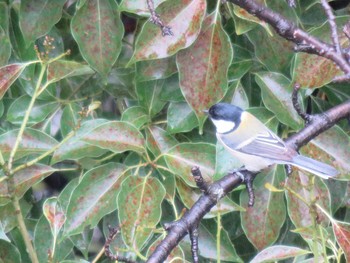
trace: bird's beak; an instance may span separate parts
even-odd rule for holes
[[[207,116],[209,112],[209,111],[206,109],[201,111],[204,112]]]

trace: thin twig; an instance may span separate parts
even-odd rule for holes
[[[128,263],[135,263],[135,261],[130,260],[127,258],[119,255],[115,255],[111,252],[110,247],[111,242],[112,242],[119,233],[120,232],[120,228],[118,227],[114,228],[109,226],[109,235],[105,243],[105,254],[108,258],[112,260],[117,261]]]
[[[321,3],[323,7],[328,18],[328,21],[330,25],[332,42],[335,47],[337,54],[341,56],[342,54],[339,38],[337,31],[337,26],[335,21],[335,17],[331,8],[327,0],[321,0]]]
[[[292,101],[294,108],[298,114],[306,123],[307,124],[311,122],[311,116],[305,112],[303,111],[298,99],[298,92],[300,89],[300,84],[296,83],[295,83],[292,95]]]
[[[155,11],[153,0],[147,0],[147,2],[148,8],[151,14],[150,21],[161,28],[162,34],[163,36],[172,35],[173,35],[173,32],[172,32],[170,27],[165,25],[158,14]]]
[[[199,234],[198,227],[199,226],[195,227],[189,231],[189,234],[191,242],[191,246],[192,258],[194,263],[198,263],[199,262],[198,249],[199,251],[198,242],[198,238]]]

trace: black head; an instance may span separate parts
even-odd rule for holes
[[[242,109],[236,106],[226,103],[219,103],[217,104],[216,104],[211,107],[210,108],[208,112],[210,118],[216,120],[222,120],[236,122],[240,120],[241,115],[243,111]]]
[[[208,114],[210,118],[216,127],[217,132],[220,133],[228,133],[233,131],[239,126],[241,121],[241,117],[243,110],[240,108],[236,106],[230,104],[224,103],[219,103],[214,105],[209,109]]]

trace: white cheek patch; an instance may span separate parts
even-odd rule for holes
[[[235,123],[234,122],[222,120],[218,120],[212,119],[213,122],[216,127],[217,132],[220,133],[225,133],[230,131],[234,129],[235,125]]]

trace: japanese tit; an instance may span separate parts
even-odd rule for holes
[[[295,166],[326,179],[337,175],[338,171],[331,166],[307,157],[299,155],[294,149],[287,147],[283,141],[254,116],[238,107],[227,103],[219,103],[212,106],[208,112],[209,117],[215,126],[217,139],[232,155],[240,160],[244,165],[246,169],[252,172],[257,172],[262,170],[273,164],[287,164]]]

